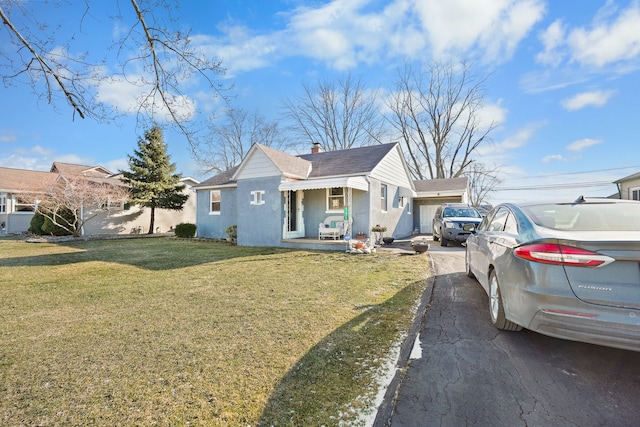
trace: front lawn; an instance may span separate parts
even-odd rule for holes
[[[0,242],[0,425],[78,426],[95,425],[305,426],[362,425],[366,415],[372,413],[380,375],[388,370],[389,358],[410,326],[418,300],[426,286],[427,257],[381,253],[370,255],[239,247],[219,243],[159,238],[35,244],[6,238]]]

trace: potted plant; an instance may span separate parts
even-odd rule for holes
[[[376,234],[376,244],[380,244],[384,233],[384,232],[388,231],[386,226],[380,226],[379,224],[373,227],[372,227],[371,231]]]

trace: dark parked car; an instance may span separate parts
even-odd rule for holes
[[[515,331],[525,328],[554,337],[640,351],[640,202],[609,199],[585,199],[581,197],[577,201],[553,203],[501,204],[490,211],[476,231],[467,241],[465,263],[468,276],[476,278],[489,296],[489,309],[491,320],[497,328]]]
[[[441,240],[441,246],[447,246],[450,241],[462,243],[466,241],[472,230],[480,224],[482,217],[476,209],[466,204],[456,203],[446,203],[437,208],[432,224],[433,240],[436,241]]]

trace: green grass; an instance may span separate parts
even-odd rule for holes
[[[47,426],[124,425],[281,426],[360,424],[363,411],[369,411],[378,388],[376,380],[394,347],[410,327],[416,304],[426,285],[427,257],[381,253],[363,256],[342,253],[237,247],[229,244],[159,238],[35,244],[5,238],[0,243],[0,425],[38,425]]]

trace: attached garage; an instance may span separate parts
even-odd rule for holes
[[[436,210],[442,203],[468,203],[469,197],[468,179],[465,177],[460,178],[423,180],[417,180],[413,182],[417,193],[414,199],[414,228],[421,234],[432,234],[432,220]]]

